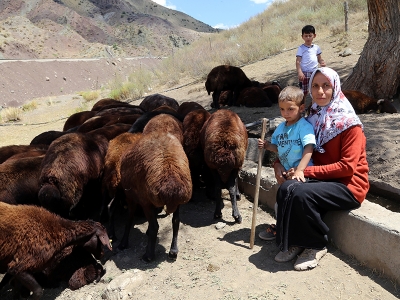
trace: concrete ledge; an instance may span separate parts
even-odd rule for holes
[[[400,215],[365,199],[360,208],[350,211],[330,212],[325,216],[325,220],[330,229],[329,237],[332,243],[344,253],[352,256],[368,267],[400,283],[400,256],[398,251],[400,243]],[[239,188],[244,194],[254,197],[257,171],[257,163],[258,155],[255,160],[254,151],[259,151],[254,146],[254,141],[249,141],[248,156],[239,175]],[[259,195],[259,203],[267,206],[273,209],[275,202],[275,198],[278,187],[272,168],[262,167]]]

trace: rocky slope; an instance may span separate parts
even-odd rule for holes
[[[5,0],[0,2],[0,59],[57,58],[131,56],[162,56],[170,53],[171,49],[182,47],[191,43],[203,35],[218,31],[210,26],[183,13],[163,7],[149,0],[32,0],[28,1],[20,0]]]

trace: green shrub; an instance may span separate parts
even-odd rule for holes
[[[26,103],[22,106],[22,111],[24,111],[24,112],[33,110],[37,108],[38,104],[35,100],[30,101],[32,102]]]
[[[99,95],[100,97],[100,92],[96,90],[92,91],[86,91],[80,92],[80,94],[83,98],[84,100],[88,101],[92,101],[98,99]]]

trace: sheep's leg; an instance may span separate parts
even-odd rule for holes
[[[116,207],[115,200],[115,196],[114,199],[113,197],[107,206],[108,218],[109,225],[108,223],[108,234],[110,239],[116,240],[115,229],[115,223],[114,225],[115,219],[115,205]]]
[[[180,223],[180,218],[179,209],[179,205],[173,214],[172,220],[173,236],[170,249],[169,255],[168,255],[170,259],[176,260],[178,252],[178,234]]]
[[[239,94],[240,90],[238,89],[234,89],[232,94],[233,94],[229,101],[229,106],[234,106],[232,105],[239,106],[237,105],[237,101]]]
[[[222,211],[223,205],[221,193],[221,188],[222,188],[220,176],[216,170],[212,170],[214,181],[214,198],[216,202],[216,206],[214,214],[214,218],[217,219],[221,219],[222,217]]]
[[[146,248],[146,252],[142,257],[143,261],[149,262],[153,260],[155,256],[155,248],[159,226],[157,219],[157,208],[152,206],[146,206],[148,207],[143,207],[143,209],[147,219],[149,225],[148,226],[147,232],[148,238],[148,243]]]
[[[236,176],[235,183],[235,191],[236,199],[239,200],[241,199],[241,195],[238,187],[238,180]]]
[[[137,204],[131,202],[133,202],[134,201],[129,201],[127,202],[131,204],[128,204],[128,220],[125,226],[124,234],[118,247],[120,250],[128,248],[128,243],[130,231],[131,228],[133,223],[134,217],[135,212]]]
[[[205,183],[206,192],[206,196],[211,200],[216,200],[214,199],[215,195],[214,191],[215,185],[214,178],[212,170],[205,164],[203,169],[202,176],[203,179]]]
[[[242,222],[242,218],[240,214],[237,206],[236,189],[237,188],[236,183],[237,174],[234,172],[232,172],[228,179],[228,189],[232,206],[232,215],[234,218],[236,223],[240,223]]]
[[[220,107],[219,103],[219,99],[221,92],[222,91],[217,90],[215,91],[214,91],[212,95],[214,108],[217,109],[221,108]]]
[[[14,278],[18,281],[30,291],[32,291],[32,295],[31,295],[30,299],[35,300],[37,300],[41,298],[43,294],[43,290],[41,287],[32,275],[28,273],[24,272],[14,276]]]

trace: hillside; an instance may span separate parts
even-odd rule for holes
[[[28,1],[20,0],[6,0],[0,2],[0,59],[57,58],[103,57],[162,56],[169,54],[173,48],[179,48],[192,43],[202,35],[218,31],[210,26],[183,13],[163,7],[149,0],[32,0]]]

